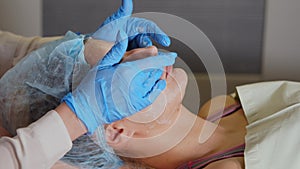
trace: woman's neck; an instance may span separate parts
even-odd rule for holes
[[[144,162],[156,168],[175,168],[179,165],[186,162],[191,160],[200,158],[217,152],[222,149],[222,144],[225,140],[224,134],[224,130],[222,127],[207,121],[199,117],[191,112],[183,106],[180,110],[181,112],[174,124],[173,128],[177,128],[178,135],[184,135],[181,141],[168,151],[159,155],[152,157],[143,159]],[[200,142],[199,139],[200,135],[201,137]],[[211,134],[207,134],[208,131]]]

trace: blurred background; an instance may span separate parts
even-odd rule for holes
[[[299,69],[300,57],[299,51],[300,45],[300,0],[294,0],[191,0],[134,0],[134,13],[143,12],[160,12],[172,14],[187,20],[195,25],[207,35],[219,54],[225,70],[228,93],[234,91],[235,86],[254,82],[272,80],[293,80],[300,81]],[[110,15],[117,9],[122,0],[19,0],[0,0],[0,29],[25,36],[50,36],[63,35],[67,30],[71,30],[75,32],[90,33],[96,30],[106,17]],[[203,65],[192,50],[187,46],[176,39],[172,39],[172,45],[168,50],[176,51],[194,73],[194,76],[198,84],[202,103],[211,97],[209,78]],[[216,74],[215,78],[219,78]]]

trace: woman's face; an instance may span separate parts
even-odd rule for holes
[[[162,144],[167,144],[166,139],[168,132],[167,132],[174,123],[180,114],[181,104],[187,83],[187,74],[181,69],[169,67],[166,67],[164,73],[161,78],[166,80],[167,84],[166,88],[162,92],[154,102],[154,103],[143,110],[129,117],[111,124],[106,127],[106,138],[109,145],[120,155],[134,157],[137,155],[147,154],[149,148],[155,149],[155,146],[164,147]],[[130,60],[134,57],[139,59],[144,56],[157,54],[157,49],[154,47],[146,49],[138,49],[126,58],[123,60]],[[150,142],[148,148],[144,147],[146,142]],[[151,49],[154,53],[148,52]],[[148,54],[141,54],[146,53]]]

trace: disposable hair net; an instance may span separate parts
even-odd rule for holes
[[[91,67],[86,62],[84,58],[84,46],[83,42],[84,36],[75,34],[68,31],[62,39],[45,44],[44,46],[29,54],[14,67],[7,72],[0,80],[0,119],[3,125],[11,134],[15,135],[18,128],[27,126],[41,117],[46,113],[59,105],[62,97],[77,86]],[[103,126],[100,126],[92,136],[84,135],[75,140],[72,148],[61,160],[73,166],[85,169],[108,168],[117,168],[122,165],[122,161],[115,155],[113,151],[106,143]]]

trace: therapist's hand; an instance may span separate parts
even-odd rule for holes
[[[174,64],[177,53],[162,53],[159,55],[135,61],[120,63],[121,60],[126,51],[128,43],[128,40],[120,40],[122,36],[119,34],[118,38],[118,42],[94,68],[90,70],[75,91],[66,95],[63,99],[77,116],[84,124],[91,135],[99,125],[113,122],[132,115],[137,112],[145,108],[151,104],[165,87],[167,83],[163,80],[159,80],[163,73],[164,67]]]
[[[92,38],[106,41],[111,42],[115,42],[117,34],[120,30],[124,30],[129,38],[128,50],[136,48],[152,46],[151,38],[161,45],[166,47],[170,45],[171,42],[169,37],[152,21],[140,18],[131,17],[133,9],[133,5],[132,0],[122,0],[122,4],[120,8],[111,16],[107,18],[97,30],[92,34]]]

